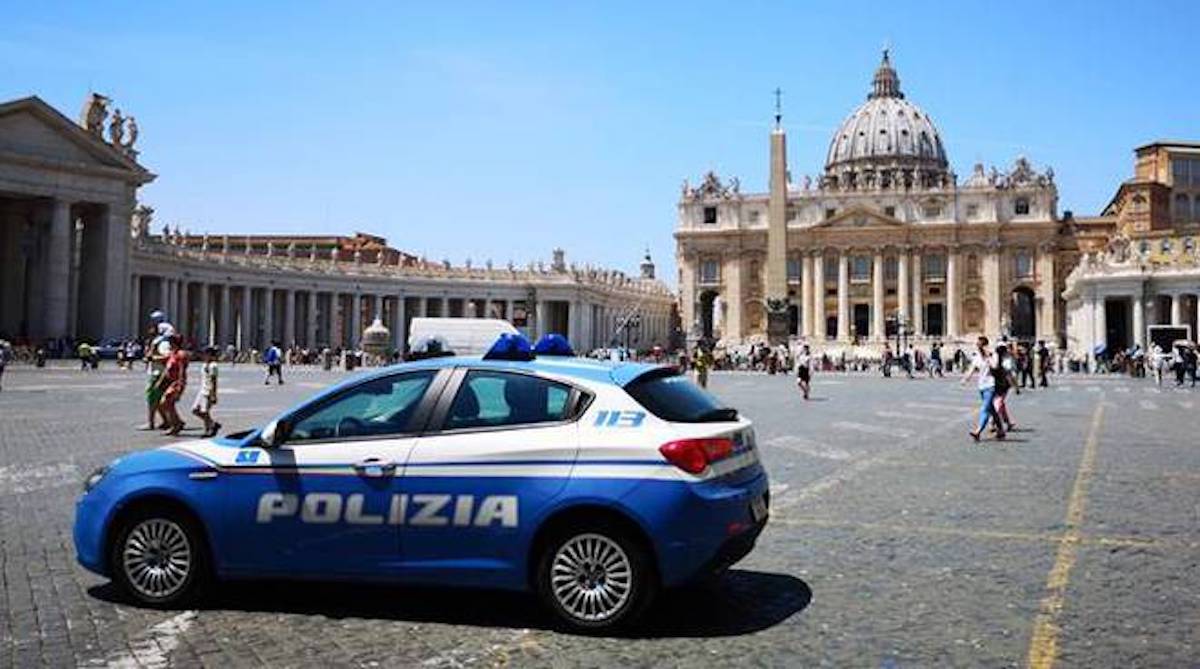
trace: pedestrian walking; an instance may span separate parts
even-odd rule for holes
[[[1036,384],[1033,371],[1033,356],[1031,351],[1023,344],[1018,344],[1016,351],[1015,363],[1019,377],[1019,386],[1021,389],[1030,388],[1035,388]]]
[[[91,364],[92,352],[93,350],[90,344],[86,341],[81,341],[77,348],[77,356],[80,362],[80,371],[86,371],[92,366]]]
[[[282,353],[278,342],[272,342],[264,354],[263,358],[266,365],[266,376],[263,384],[269,386],[272,376],[276,377],[279,385],[283,385],[282,372]]]
[[[1048,388],[1048,375],[1052,370],[1052,356],[1046,345],[1044,340],[1038,340],[1035,352],[1034,364],[1038,377],[1038,386],[1044,388]]]
[[[692,365],[696,373],[697,383],[703,388],[707,388],[709,372],[712,361],[711,355],[702,347],[698,346],[695,351],[693,357]]]
[[[1186,365],[1185,346],[1184,342],[1176,342],[1174,346],[1174,351],[1171,363],[1176,376],[1176,387],[1182,387],[1183,385],[1187,369]]]
[[[204,363],[201,367],[201,383],[191,411],[204,422],[203,437],[208,438],[216,435],[222,427],[220,423],[215,421],[212,416],[212,409],[217,403],[218,371],[217,359],[219,355],[218,350],[211,346],[205,349],[202,355]]]
[[[812,356],[809,345],[804,345],[799,353],[796,357],[796,366],[797,384],[800,389],[805,400],[810,400]]]
[[[891,368],[893,360],[893,354],[889,345],[885,344],[882,354],[881,367],[882,375],[886,378],[891,378]]]
[[[161,402],[166,386],[162,379],[166,365],[173,350],[170,338],[176,334],[174,327],[168,322],[165,314],[161,311],[155,310],[150,315],[151,324],[147,331],[151,341],[144,353],[146,362],[147,380],[145,395],[147,406],[147,423],[138,429],[147,430],[156,430],[155,415],[161,417],[160,428],[167,429],[172,425]]]
[[[941,344],[935,341],[930,348],[928,369],[928,373],[931,378],[936,375],[938,378],[943,377],[943,366],[941,354]]]
[[[186,389],[188,357],[187,352],[183,349],[181,337],[177,333],[168,338],[172,350],[166,362],[163,375],[160,380],[160,385],[163,389],[160,403],[162,411],[169,427],[167,434],[171,436],[177,435],[186,427],[184,422],[178,413],[176,405]]]
[[[974,376],[977,380],[977,388],[980,398],[980,406],[977,427],[968,433],[974,441],[978,442],[983,432],[988,426],[989,420],[998,425],[1000,420],[994,405],[994,401],[996,377],[992,369],[999,367],[999,362],[989,350],[987,337],[981,335],[977,341],[976,350],[971,359],[970,365],[960,381],[960,385],[965,385]],[[996,439],[1005,439],[1005,434],[1002,427],[996,433]]]
[[[995,426],[996,430],[1001,432],[1014,430],[1015,426],[1011,419],[1007,404],[1007,398],[1009,391],[1016,387],[1015,368],[1015,361],[1007,345],[1002,343],[996,347],[995,355],[998,366],[992,369],[995,376],[994,396],[993,400],[999,420]]]
[[[0,339],[0,390],[2,390],[2,383],[4,371],[7,364],[12,355],[12,348],[10,343],[6,340]]]

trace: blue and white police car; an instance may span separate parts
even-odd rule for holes
[[[561,337],[531,347],[522,337],[506,335],[484,357],[438,357],[386,367],[335,386],[255,430],[129,454],[90,475],[77,505],[74,535],[78,560],[86,568],[109,578],[141,604],[172,607],[196,596],[215,579],[263,578],[342,579],[531,590],[568,626],[596,629],[630,622],[645,610],[658,590],[719,573],[749,553],[768,519],[768,481],[757,452],[752,425],[671,367],[570,358]]]

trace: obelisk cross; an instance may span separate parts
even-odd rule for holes
[[[774,90],[775,102],[775,121],[777,129],[781,124],[782,113],[781,106],[781,102],[782,90],[778,87]]]

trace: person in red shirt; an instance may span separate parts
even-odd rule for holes
[[[166,433],[172,436],[176,435],[185,428],[185,423],[179,416],[176,405],[186,388],[187,376],[188,354],[183,348],[181,338],[177,334],[172,336],[171,341],[173,349],[167,360],[161,382],[165,386],[161,402],[163,412],[167,417],[171,427]]]

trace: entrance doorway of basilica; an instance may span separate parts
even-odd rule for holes
[[[852,322],[854,330],[853,335],[857,338],[866,338],[871,336],[870,327],[870,305],[863,303],[853,304],[853,318]]]
[[[944,306],[942,303],[930,303],[925,305],[925,335],[933,337],[940,337],[945,335]]]
[[[1106,347],[1105,356],[1110,357],[1118,351],[1126,349],[1131,345],[1130,335],[1131,329],[1130,324],[1131,312],[1128,298],[1108,298],[1104,302],[1106,331],[1105,335]]]
[[[717,293],[711,290],[702,292],[699,300],[700,336],[704,339],[708,340],[714,337],[715,310]]]
[[[1032,340],[1036,335],[1036,318],[1035,299],[1033,290],[1026,286],[1019,286],[1012,291],[1010,301],[1010,335],[1017,340]]]

